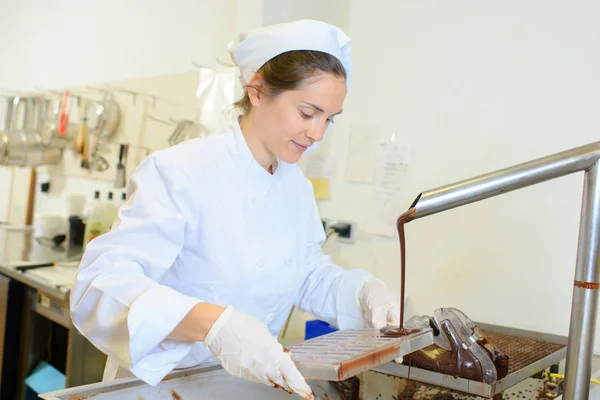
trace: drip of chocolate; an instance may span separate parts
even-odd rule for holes
[[[449,331],[447,324],[442,324],[441,328],[450,341],[451,345],[451,352],[434,345],[429,346],[413,353],[408,357],[409,373],[410,375],[410,366],[414,365],[420,368],[477,381],[483,381],[483,372],[480,362],[475,355],[461,346],[456,336]],[[380,330],[385,336],[405,336],[419,331],[419,329],[404,329],[404,316],[406,269],[406,253],[405,224],[415,219],[416,210],[414,205],[397,219],[397,227],[400,245],[401,273],[400,316],[399,327],[386,327]],[[508,357],[493,345],[481,334],[482,339],[478,342],[494,363],[499,379],[504,378],[508,372]]]
[[[401,271],[400,313],[399,328],[387,327],[382,329],[382,334],[389,336],[403,336],[420,331],[417,329],[404,329],[404,320],[405,290],[406,264],[406,254],[405,231],[404,225],[414,219],[414,218],[417,209],[411,208],[400,216],[397,221],[397,227],[400,245]]]

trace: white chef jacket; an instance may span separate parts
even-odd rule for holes
[[[364,323],[357,299],[357,290],[371,275],[363,270],[345,270],[333,264],[321,249],[325,236],[315,203],[312,187],[297,165],[278,161],[274,173],[270,174],[255,161],[236,121],[227,132],[184,142],[176,146],[156,152],[143,161],[133,174],[129,186],[130,198],[121,208],[111,231],[93,240],[87,245],[70,298],[72,318],[75,327],[109,357],[104,380],[114,378],[119,365],[150,385],[156,385],[173,369],[193,366],[210,360],[213,354],[200,342],[193,343],[166,339],[169,334],[198,302],[208,302],[224,306],[230,305],[264,322],[274,336],[278,334],[293,305],[340,328],[363,327]]]

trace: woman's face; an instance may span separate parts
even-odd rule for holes
[[[296,90],[283,92],[275,97],[261,95],[257,102],[253,101],[253,118],[259,138],[264,148],[273,156],[288,163],[297,163],[306,149],[316,142],[321,142],[328,127],[341,112],[346,93],[346,83],[344,78],[327,74],[323,74]]]

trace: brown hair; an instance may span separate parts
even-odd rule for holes
[[[299,50],[283,53],[270,60],[261,67],[258,72],[262,77],[265,84],[266,94],[272,97],[276,97],[284,91],[291,90],[295,90],[314,79],[323,74],[330,74],[336,77],[347,78],[347,73],[340,60],[334,56],[323,52],[308,50]],[[248,93],[248,86],[245,91],[243,98],[236,102],[233,106],[240,109],[246,114],[251,111],[252,107]],[[251,88],[258,90],[255,86]]]

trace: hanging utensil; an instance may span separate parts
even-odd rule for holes
[[[106,96],[102,101],[98,101],[91,104],[87,112],[88,126],[91,133],[99,137],[102,137],[107,139],[111,137],[116,133],[120,120],[120,108],[114,99],[110,96]]]
[[[115,179],[114,188],[122,188],[126,187],[126,174],[125,170],[127,154],[129,145],[125,144],[120,144],[119,149],[119,155],[117,167],[117,171]]]
[[[97,171],[104,171],[109,168],[109,163],[104,157],[99,154],[99,147],[100,141],[97,137],[94,148],[92,153],[89,158],[89,168],[93,169]]]
[[[199,125],[189,120],[181,120],[178,121],[174,131],[168,140],[170,145],[173,146],[182,142],[189,139],[196,138],[208,132],[202,125]]]
[[[84,155],[84,148],[86,140],[85,140],[88,134],[87,115],[87,101],[82,98],[80,106],[80,115],[81,113],[80,123],[77,136],[75,142],[75,150],[77,154]]]
[[[15,97],[12,103],[10,129],[2,134],[0,142],[0,164],[4,165],[27,166],[34,166],[52,164],[58,164],[62,159],[63,147],[47,146],[43,143],[41,135],[36,129],[36,122],[34,117],[35,111],[35,102],[33,98]]]
[[[39,108],[38,127],[42,140],[43,144],[50,144],[55,135],[56,127],[53,112],[52,100],[50,99],[41,98]]]
[[[4,122],[3,131],[8,131],[11,129],[10,124],[11,126],[12,111],[12,107],[14,99],[13,97],[7,97],[6,100],[5,112],[4,117]]]
[[[68,102],[70,91],[67,89],[65,92],[63,97],[61,110],[58,121],[58,135],[63,136],[67,133],[68,119]]]

